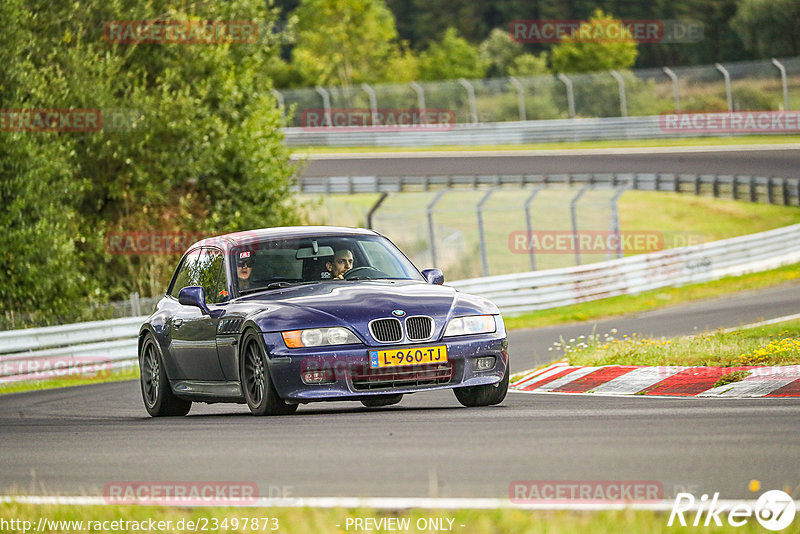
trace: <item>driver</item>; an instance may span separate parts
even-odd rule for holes
[[[326,268],[331,274],[331,279],[344,279],[344,274],[353,268],[353,255],[351,251],[347,249],[341,249],[336,251],[334,255],[333,260],[326,263]]]

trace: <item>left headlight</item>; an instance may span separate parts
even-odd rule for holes
[[[444,336],[457,336],[470,334],[491,333],[496,331],[496,324],[494,315],[480,315],[476,316],[471,316],[455,318],[450,321],[445,331]]]
[[[287,347],[292,348],[297,348],[360,343],[359,339],[347,328],[339,327],[333,327],[329,328],[319,328],[287,331],[281,332],[282,337]]]

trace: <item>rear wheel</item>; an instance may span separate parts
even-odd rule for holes
[[[165,416],[184,416],[190,411],[192,402],[176,397],[172,392],[155,339],[149,332],[142,342],[139,358],[140,371],[140,382],[143,400],[147,411],[152,417]]]
[[[463,387],[454,389],[454,393],[458,401],[463,405],[469,407],[496,405],[503,401],[506,395],[508,389],[510,372],[507,364],[504,375],[501,381],[495,384]]]
[[[373,396],[362,399],[360,401],[365,407],[372,408],[387,406],[396,404],[400,402],[403,398],[403,394],[396,394],[392,395],[387,395]]]
[[[248,406],[252,414],[257,416],[270,415],[286,415],[294,413],[299,405],[286,403],[278,396],[270,376],[266,358],[266,354],[256,334],[251,332],[246,335],[242,344],[241,371],[240,369],[241,385]]]

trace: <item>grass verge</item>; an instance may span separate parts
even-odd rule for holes
[[[75,386],[129,380],[139,378],[139,370],[137,365],[133,367],[111,373],[102,373],[94,377],[75,377],[55,378],[47,380],[23,381],[0,385],[0,394],[14,393],[19,392],[32,391]]]
[[[695,515],[686,513],[687,527],[681,527],[676,520],[672,527],[667,526],[669,513],[625,510],[619,511],[591,512],[500,510],[422,510],[378,511],[370,509],[266,508],[195,508],[191,509],[142,506],[93,506],[35,505],[0,503],[0,515],[5,521],[14,520],[29,521],[30,530],[36,529],[42,517],[55,528],[44,528],[38,532],[85,532],[96,526],[95,531],[110,531],[111,521],[138,522],[134,525],[119,523],[113,532],[181,532],[194,531],[231,533],[274,532],[328,534],[357,531],[353,522],[356,518],[378,521],[390,518],[410,523],[408,530],[395,528],[367,529],[382,532],[425,532],[436,531],[435,525],[452,526],[444,529],[465,534],[510,532],[524,534],[590,532],[594,534],[615,534],[621,532],[678,533],[699,531],[691,525]],[[720,515],[723,526],[700,527],[702,532],[715,533],[731,532],[726,513]],[[752,516],[747,523],[734,531],[746,534],[765,531]],[[796,521],[782,532],[800,532],[800,522]],[[165,522],[150,531],[148,522]],[[55,523],[64,521],[79,521],[81,528],[75,523]],[[258,521],[258,528],[252,529],[254,519]],[[241,526],[247,519],[247,526]]]
[[[608,334],[601,339],[598,335],[557,343],[553,348],[562,349],[570,365],[587,366],[620,365],[662,366],[716,366],[720,367],[790,365],[800,364],[800,321],[795,320],[782,323],[728,332],[722,330],[698,335],[664,339],[640,338],[636,336],[624,336],[620,339]],[[744,379],[744,373],[730,373],[726,383]]]
[[[647,311],[687,302],[716,297],[748,290],[764,289],[800,279],[800,264],[794,264],[771,270],[739,276],[726,277],[719,280],[697,284],[652,290],[635,295],[625,295],[556,308],[525,313],[504,318],[507,329],[542,327],[572,322],[578,322],[601,319],[616,316]]]
[[[578,142],[558,142],[531,144],[493,145],[446,145],[415,147],[296,147],[295,153],[299,155],[309,154],[344,153],[404,152],[461,151],[470,151],[547,150],[580,149],[612,148],[717,146],[778,144],[795,143],[800,142],[800,136],[794,135],[773,135],[767,136],[706,137],[696,138],[621,140],[588,141]]]

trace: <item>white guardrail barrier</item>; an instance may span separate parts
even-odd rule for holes
[[[495,302],[505,314],[550,308],[613,296],[636,293],[658,288],[713,280],[728,276],[765,270],[800,261],[800,224],[759,233],[687,247],[666,250],[581,266],[453,281],[449,285],[463,291],[484,296]],[[137,364],[137,334],[145,317],[127,318],[0,332],[0,383],[93,374]]]
[[[449,284],[465,292],[479,294],[492,300],[506,314],[550,308],[613,296],[637,293],[657,288],[709,281],[729,276],[770,269],[800,261],[800,224],[764,232],[680,248],[670,249],[587,265],[542,271],[502,275],[455,281]]]
[[[766,128],[761,131],[756,128],[745,130],[724,129],[720,127],[709,129],[682,129],[665,127],[663,116],[648,116],[595,118],[582,118],[458,124],[447,130],[400,129],[324,128],[287,127],[282,129],[286,144],[293,147],[312,146],[347,147],[357,146],[380,147],[403,147],[445,145],[473,145],[530,144],[548,142],[573,142],[597,140],[676,138],[695,137],[709,137],[787,133],[793,133]],[[703,116],[715,117],[717,125],[727,113],[710,113]]]

